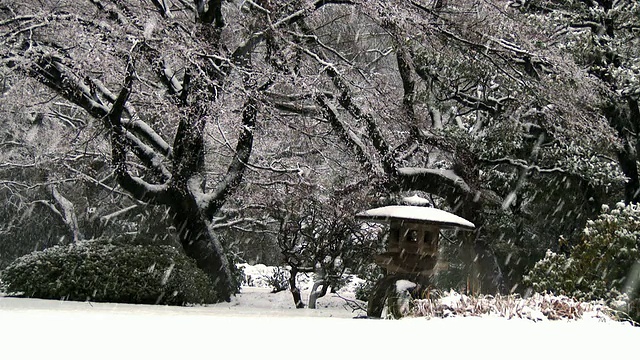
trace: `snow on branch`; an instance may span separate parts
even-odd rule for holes
[[[76,76],[64,65],[65,59],[60,56],[48,52],[44,49],[41,49],[41,54],[35,61],[27,64],[26,72],[33,77],[45,85],[62,95],[68,100],[81,107],[96,119],[103,119],[107,114],[109,109],[97,99],[89,86],[84,83]]]
[[[133,194],[139,200],[163,202],[167,197],[169,189],[167,184],[159,185],[151,184],[138,177],[131,175],[127,168],[126,153],[127,155],[127,144],[138,139],[136,137],[125,131],[122,122],[122,115],[130,94],[133,82],[135,70],[133,60],[129,58],[123,87],[106,116],[109,122],[111,133],[112,163],[115,169],[115,174],[119,184],[126,190]],[[137,144],[141,147],[136,147],[137,153],[144,154],[145,150],[150,152],[150,148],[143,144]],[[159,163],[157,160],[151,159],[151,163]]]
[[[264,170],[276,173],[285,174],[302,174],[303,170],[301,169],[299,164],[296,164],[296,167],[292,167],[288,168],[281,165],[281,160],[274,160],[267,166],[263,166],[253,163],[246,164],[250,167],[259,170]]]
[[[476,195],[465,181],[452,170],[440,169],[412,168],[398,168],[398,183],[400,187],[406,190],[419,190],[438,195],[453,202],[457,199],[474,198]]]
[[[39,28],[49,26],[53,23],[74,18],[71,14],[59,14],[53,13],[45,16],[31,15],[16,16],[0,22],[0,26],[5,26],[17,22],[21,23],[17,29],[8,31],[0,34],[0,38],[4,44],[5,44],[14,39],[20,34],[32,32]]]
[[[208,217],[211,219],[224,203],[231,192],[235,190],[239,185],[244,175],[244,171],[249,161],[253,146],[253,132],[255,127],[258,111],[255,98],[250,97],[245,103],[244,109],[242,115],[242,127],[237,142],[233,159],[229,165],[226,173],[223,178],[219,181],[212,191],[206,194],[201,190],[199,177],[193,177],[188,183],[189,189],[197,200],[198,204]]]
[[[266,14],[271,14],[271,11],[261,6],[255,2],[251,0],[245,0],[241,5],[241,7],[246,3],[250,5],[251,7],[256,9]]]
[[[139,205],[135,204],[116,211],[109,214],[105,215],[100,218],[101,222],[106,223],[107,223],[116,217],[126,213],[139,207]]]
[[[453,94],[452,99],[465,106],[472,109],[477,110],[485,111],[491,114],[495,114],[499,112],[503,106],[503,101],[512,99],[513,98],[495,99],[488,98],[484,99],[462,92],[457,91]]]
[[[317,0],[308,4],[301,9],[292,13],[277,21],[272,24],[272,27],[278,27],[287,24],[291,24],[296,22],[308,15],[308,13],[319,9],[325,5],[330,4],[354,4],[354,1],[344,0]]]
[[[353,62],[345,57],[342,53],[335,49],[327,45],[321,41],[317,35],[313,34],[301,34],[296,32],[290,31],[286,32],[300,39],[305,39],[306,41],[310,41],[320,46],[320,47],[333,54],[341,60],[348,65],[352,67],[354,66]],[[322,59],[310,52],[307,53],[308,49],[302,49],[309,55],[315,57],[317,61],[322,62]]]
[[[558,167],[548,168],[542,168],[536,165],[529,165],[526,161],[519,159],[514,159],[504,157],[506,158],[492,159],[488,159],[484,158],[478,159],[482,162],[489,164],[495,164],[508,165],[512,166],[529,171],[537,173],[552,173],[565,174],[569,171]]]
[[[453,170],[439,169],[413,168],[406,167],[408,168],[399,168],[398,171],[401,175],[406,176],[435,176],[440,177],[450,183],[460,187],[463,191],[468,192],[472,189],[468,186],[462,178],[457,175]]]
[[[162,70],[163,80],[167,83],[169,87],[170,93],[175,94],[181,94],[183,90],[183,87],[172,68],[164,60]]]
[[[116,189],[116,186],[111,186],[105,183],[108,180],[113,176],[113,172],[108,175],[102,179],[97,179],[68,165],[69,164],[64,164],[65,168],[70,171],[78,175],[88,182],[92,183],[97,186],[101,187],[113,193],[129,198],[134,201],[139,201],[130,194]]]
[[[215,230],[230,228],[234,228],[235,229],[239,228],[238,225],[245,224],[255,225],[264,228],[268,227],[269,223],[259,219],[253,218],[237,218],[239,219],[229,220],[225,222],[221,222],[224,220],[216,220],[210,227],[210,229]]]
[[[36,204],[42,204],[46,206],[55,214],[60,218],[65,225],[72,236],[72,241],[73,243],[84,239],[79,227],[74,204],[60,193],[55,185],[50,186],[51,195],[54,201],[53,203],[47,200],[39,200],[32,202]]]
[[[145,140],[156,149],[160,151],[165,156],[169,157],[172,150],[170,145],[154,130],[145,122],[140,119],[132,105],[128,102],[125,106],[125,111],[129,114],[129,119],[123,119],[122,122],[123,126],[136,135],[139,136]],[[112,103],[115,101],[116,97],[102,82],[96,79],[92,79],[91,81],[100,92]]]
[[[385,173],[390,174],[394,174],[397,165],[392,156],[390,147],[382,135],[372,115],[364,111],[354,102],[352,93],[347,83],[334,68],[327,68],[325,71],[329,76],[340,93],[338,97],[338,101],[342,107],[350,113],[355,119],[364,120],[367,133],[372,140],[372,144],[382,159],[382,163]]]
[[[131,148],[135,155],[146,165],[160,173],[166,179],[170,178],[168,171],[164,168],[161,157],[132,132],[128,129],[129,125],[135,132],[145,134],[147,139],[151,139],[151,143],[170,152],[170,146],[165,142],[143,122],[123,118],[124,113],[135,112],[127,106],[127,101],[131,91],[131,86],[134,76],[134,69],[132,63],[128,63],[125,84],[117,97],[104,88],[100,90],[113,104],[110,109],[97,97],[95,82],[90,81],[84,82],[64,64],[69,60],[40,48],[40,54],[35,61],[27,63],[25,71],[42,83],[49,87],[69,101],[81,107],[94,118],[104,120],[106,126],[111,129],[113,137],[112,145],[113,155],[112,159],[121,186],[132,193],[136,198],[149,200],[158,196],[168,190],[166,186],[149,184],[140,178],[131,176],[126,169],[126,156],[127,148]]]

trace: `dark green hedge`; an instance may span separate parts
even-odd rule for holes
[[[178,305],[212,303],[220,301],[211,282],[202,270],[198,269],[194,261],[171,246],[116,244],[99,240],[92,240],[66,246],[58,246],[26,255],[16,260],[0,273],[3,291],[11,296],[15,296],[83,301]]]

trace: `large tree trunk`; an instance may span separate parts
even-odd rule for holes
[[[465,203],[459,204],[460,211],[459,215],[469,220],[475,224],[476,231],[462,233],[461,256],[466,268],[467,281],[466,288],[468,293],[473,294],[481,293],[486,294],[497,294],[505,292],[504,279],[495,253],[488,242],[480,236],[485,223],[480,205],[469,198]]]
[[[638,193],[640,189],[640,182],[637,163],[637,154],[634,146],[633,146],[625,138],[623,148],[617,152],[617,156],[620,167],[622,171],[628,180],[625,184],[625,191],[624,189],[625,203],[638,202]]]
[[[317,299],[323,297],[327,294],[329,286],[327,279],[321,279],[317,281],[315,281],[310,293],[308,302],[308,306],[311,310],[316,308]]]
[[[637,146],[638,141],[637,137],[632,135],[631,132],[637,132],[640,127],[640,115],[637,102],[629,99],[628,104],[628,111],[625,111],[623,104],[617,102],[616,99],[611,99],[609,103],[604,108],[604,112],[605,116],[611,125],[617,132],[622,141],[622,147],[617,152],[618,162],[622,171],[628,180],[625,184],[625,203],[638,202],[640,199],[640,177],[637,163],[638,159]]]
[[[290,289],[293,299],[294,303],[296,306],[296,308],[304,308],[304,304],[302,300],[300,289],[297,287],[296,280],[299,269],[293,266],[290,272],[290,280],[289,278]]]
[[[233,285],[231,270],[230,266],[221,243],[209,228],[209,224],[201,210],[199,210],[194,202],[191,208],[187,208],[183,205],[180,211],[173,211],[173,221],[176,228],[179,240],[187,256],[193,258],[196,262],[197,266],[205,272],[211,279],[222,300],[226,301],[230,301],[230,297],[237,291]]]

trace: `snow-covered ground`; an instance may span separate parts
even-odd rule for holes
[[[493,317],[453,317],[444,319],[408,318],[400,320],[375,320],[354,318],[360,314],[345,306],[345,301],[332,294],[318,300],[318,309],[295,309],[289,292],[272,293],[265,287],[245,287],[231,302],[207,306],[181,307],[57,301],[0,297],[0,359],[200,359],[229,358],[306,359],[419,358],[445,357],[449,359],[467,358],[508,359],[602,359],[637,358],[640,328],[589,316],[581,320],[537,321]],[[340,296],[353,295],[349,286]],[[304,285],[303,295],[308,295],[308,286]]]

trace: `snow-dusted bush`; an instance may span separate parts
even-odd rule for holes
[[[531,287],[533,291],[537,293],[548,292],[560,295],[571,295],[575,292],[576,286],[576,277],[575,273],[576,269],[573,259],[563,254],[558,254],[548,249],[544,258],[537,262],[527,275],[524,277],[524,281],[527,286]]]
[[[367,301],[372,294],[374,290],[376,284],[384,275],[383,270],[379,266],[371,265],[370,266],[362,266],[358,274],[358,275],[363,281],[359,282],[355,289],[356,300]]]
[[[281,267],[275,267],[270,275],[266,276],[267,283],[274,293],[275,293],[289,289],[289,283],[290,273],[285,269]]]
[[[196,267],[195,262],[171,246],[149,246],[111,243],[106,241],[92,240],[64,246],[58,246],[29,254],[18,259],[3,270],[0,276],[3,280],[3,291],[10,295],[51,299],[60,299],[84,301],[179,305],[202,303],[211,303],[219,301],[213,285],[204,272]]]
[[[586,300],[603,299],[612,304],[623,305],[637,321],[639,313],[638,286],[640,282],[640,224],[640,205],[618,203],[614,209],[604,206],[601,214],[597,219],[587,222],[579,243],[575,245],[569,257],[548,251],[545,257],[539,261],[524,279],[525,284],[537,292],[547,291],[570,296]]]
[[[443,318],[461,316],[495,316],[504,317],[509,319],[516,318],[526,319],[534,321],[559,320],[575,320],[583,318],[595,318],[605,321],[615,319],[615,311],[608,307],[602,302],[593,301],[589,302],[578,301],[572,298],[547,294],[536,294],[527,298],[523,298],[518,295],[494,296],[487,295],[481,296],[469,296],[452,291],[445,292],[440,296],[435,296],[424,299],[412,300],[410,305],[402,315],[407,316],[414,316],[437,317]]]

